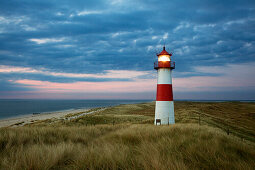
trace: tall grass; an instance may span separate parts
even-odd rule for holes
[[[255,146],[254,142],[255,130],[254,118],[255,110],[255,104],[251,103],[229,102],[219,103],[175,102],[175,108],[176,124],[169,126],[153,126],[155,103],[150,103],[127,105],[122,105],[111,107],[93,114],[80,117],[76,119],[68,120],[49,119],[44,121],[38,121],[24,127],[10,128],[0,128],[0,169],[93,169],[254,169],[255,165]],[[228,128],[230,135],[225,132]]]
[[[254,159],[255,155],[255,146],[247,144],[232,136],[228,136],[221,131],[210,127],[191,124],[178,124],[170,127],[166,126],[156,127],[152,125],[127,125],[102,125],[87,127],[63,127],[59,128],[47,127],[39,127],[27,128],[29,127],[6,129],[0,129],[0,164],[2,169],[198,169],[252,169],[255,165]]]

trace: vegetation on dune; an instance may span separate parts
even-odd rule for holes
[[[75,119],[67,120],[48,119],[48,120],[35,122],[24,127],[12,128],[0,128],[0,169],[253,169],[255,166],[254,156],[255,158],[255,126],[254,122],[255,108],[255,103],[228,102],[214,103],[186,102],[175,102],[176,125],[166,126],[153,126],[155,103],[153,103],[122,105],[107,108],[94,114],[82,116]],[[76,116],[83,113],[73,115]]]
[[[208,169],[252,169],[255,165],[254,159],[255,155],[254,145],[248,145],[236,138],[227,135],[221,131],[206,126],[202,126],[191,124],[177,124],[170,127],[164,126],[155,128],[153,125],[118,125],[114,126],[108,125],[103,125],[83,127],[61,127],[57,128],[45,127],[23,128],[1,129],[0,145],[1,155],[0,164],[3,169],[106,169],[193,169],[197,168]]]
[[[199,118],[201,124],[204,124],[210,126],[216,127],[221,129],[227,133],[230,133],[243,139],[255,142],[255,103],[237,102],[217,102],[213,103],[211,102],[207,103],[201,102],[178,102],[175,106],[176,110],[177,123],[179,122],[184,123],[188,122],[189,123],[193,122],[194,123],[199,123]]]
[[[255,103],[235,102],[208,102],[210,103],[202,102],[180,102],[176,101],[175,104],[175,117],[176,123],[192,123],[211,126],[221,129],[226,132],[239,137],[245,140],[255,142]],[[155,102],[150,103],[134,104],[121,105],[113,107],[106,108],[105,110],[97,112],[93,114],[82,116],[76,119],[68,120],[49,119],[42,121],[38,121],[27,126],[84,126],[104,124],[120,124],[124,123],[147,124],[153,124],[154,120]]]
[[[77,116],[81,114],[93,112],[97,111],[103,108],[93,108],[82,112],[74,113],[67,114],[65,117],[66,118]]]

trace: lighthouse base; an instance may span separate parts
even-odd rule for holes
[[[174,109],[174,102],[172,101],[156,101],[155,113],[155,117],[154,124],[157,125],[175,124]]]

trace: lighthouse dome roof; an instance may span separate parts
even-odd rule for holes
[[[165,46],[164,46],[162,51],[158,54],[156,55],[158,56],[163,55],[167,55],[172,56],[172,54],[170,54],[165,50]]]

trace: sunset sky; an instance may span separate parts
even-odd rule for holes
[[[173,72],[173,85],[174,99],[235,100],[248,100],[255,99],[255,0],[249,0],[118,0],[11,0],[1,0],[0,5],[0,99],[147,99],[154,100],[156,95],[156,81],[157,73],[153,66],[153,62],[157,59],[156,53],[160,52],[166,43],[166,50],[173,53],[172,60],[176,61],[176,68]]]

